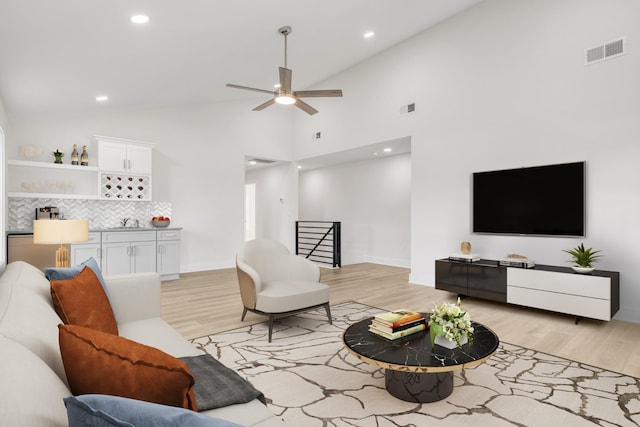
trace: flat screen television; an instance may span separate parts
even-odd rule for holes
[[[472,228],[475,233],[487,233],[558,236],[585,236],[585,162],[571,163],[474,173],[473,178]]]

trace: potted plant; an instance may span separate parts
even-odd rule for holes
[[[576,272],[583,273],[587,273],[593,271],[593,264],[602,257],[600,250],[594,250],[591,248],[585,248],[584,243],[581,243],[580,245],[572,249],[565,249],[564,252],[569,253],[572,257],[571,262],[575,263],[572,267]]]
[[[62,158],[64,155],[65,154],[57,149],[53,152],[52,153],[55,158],[55,159],[54,163],[58,164],[62,164]]]

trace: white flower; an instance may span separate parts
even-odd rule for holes
[[[472,339],[472,334],[474,330],[471,324],[471,318],[469,314],[463,310],[459,297],[456,304],[444,303],[441,305],[434,304],[434,308],[430,318],[432,322],[441,325],[444,336],[448,339],[454,341],[459,345],[463,335],[467,337],[470,342]]]

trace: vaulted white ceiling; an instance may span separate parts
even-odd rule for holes
[[[480,0],[0,0],[0,96],[9,114],[20,116],[43,116],[84,112],[101,109],[150,108],[164,106],[214,102],[252,97],[258,101],[269,99],[260,94],[226,88],[226,82],[272,90],[278,79],[277,68],[283,65],[283,39],[276,29],[284,25],[292,25],[293,31],[288,40],[288,66],[294,70],[293,85],[295,89],[323,89],[319,83],[328,77],[388,48],[476,4]],[[147,14],[151,19],[146,25],[135,25],[128,20],[131,15]],[[110,100],[99,104],[94,98],[106,94]],[[368,39],[362,38],[366,31],[374,31],[375,35]]]

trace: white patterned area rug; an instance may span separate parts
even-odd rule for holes
[[[637,426],[640,422],[640,383],[639,379],[505,343],[501,344],[494,356],[481,366],[454,373],[454,393],[440,402],[419,404],[399,400],[386,393],[384,381],[384,371],[360,361],[344,349],[341,336],[344,329],[355,322],[379,313],[380,309],[353,302],[332,305],[333,325],[328,325],[324,308],[280,320],[275,323],[272,343],[267,342],[267,322],[192,340],[198,346],[237,372],[265,394],[269,408],[292,427],[337,426],[381,427],[394,426],[594,426]]]

